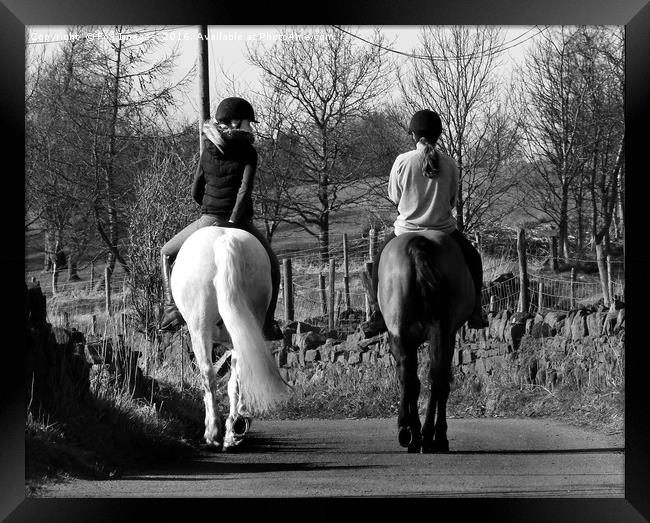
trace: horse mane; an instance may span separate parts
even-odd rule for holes
[[[415,286],[421,297],[421,317],[426,323],[434,317],[443,318],[447,313],[449,290],[449,283],[447,279],[431,261],[436,259],[437,252],[436,245],[431,241],[421,236],[416,236],[407,242],[406,250],[413,263],[415,274]]]

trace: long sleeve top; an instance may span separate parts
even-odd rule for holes
[[[391,201],[397,205],[398,215],[394,223],[395,233],[397,235],[407,232],[422,230],[440,230],[447,233],[453,232],[457,227],[456,221],[452,213],[456,197],[459,173],[457,164],[451,157],[439,151],[439,173],[431,178],[423,175],[422,163],[425,145],[418,143],[416,149],[397,156],[390,173],[388,188],[388,195]]]

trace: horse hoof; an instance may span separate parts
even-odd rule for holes
[[[236,436],[233,432],[225,436],[223,447],[223,452],[231,452],[241,446],[245,440],[245,438],[240,436]]]
[[[240,438],[244,436],[248,431],[250,427],[251,423],[250,418],[244,417],[237,417],[234,421],[232,426],[232,430],[235,437],[239,437]]]
[[[407,451],[409,453],[420,453],[421,448],[419,444],[412,444],[408,446]]]
[[[400,427],[398,434],[398,441],[402,447],[408,447],[412,444],[413,440],[413,435],[411,429],[408,427]]]
[[[224,444],[222,451],[224,453],[232,453],[237,449],[237,445],[235,442],[234,444],[228,445],[229,444]]]
[[[436,452],[443,453],[449,452],[449,442],[446,440],[442,441],[434,441],[433,448],[432,452]]]
[[[221,451],[223,446],[222,443],[218,442],[210,441],[208,441],[201,447],[205,450],[211,452],[219,452]]]

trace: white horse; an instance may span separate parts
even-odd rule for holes
[[[223,444],[224,451],[239,444],[250,425],[252,412],[262,412],[286,398],[288,387],[281,377],[274,359],[262,334],[262,326],[271,295],[270,262],[267,253],[257,239],[249,233],[240,229],[211,226],[196,231],[185,241],[178,254],[172,271],[170,284],[175,303],[187,323],[193,351],[203,380],[205,410],[205,442],[218,448]],[[223,421],[217,402],[217,375],[212,363],[213,342],[232,342],[231,371],[228,386],[230,409],[223,434]]]

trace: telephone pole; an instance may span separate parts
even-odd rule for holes
[[[203,145],[203,141],[201,136],[203,123],[210,117],[209,88],[208,49],[208,25],[200,25],[200,33],[202,37],[199,40],[199,136],[200,150],[202,153]]]

